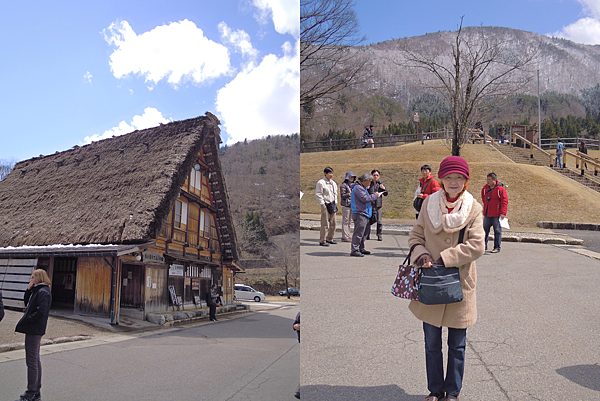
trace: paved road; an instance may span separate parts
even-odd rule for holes
[[[92,340],[44,347],[42,352],[43,378],[42,396],[44,401],[84,400],[91,401],[148,400],[274,401],[292,400],[299,381],[299,345],[292,329],[293,320],[299,310],[299,306],[284,306],[278,309],[266,308],[259,312],[219,318],[219,322],[210,322],[132,335],[110,335]],[[0,400],[15,400],[24,389],[26,384],[26,370],[23,350],[0,353]]]
[[[579,247],[506,242],[499,254],[487,254],[478,260],[478,323],[468,330],[467,362],[461,401],[478,400],[600,400],[600,290],[600,256]],[[301,369],[303,400],[320,401],[353,400],[378,401],[420,401],[427,396],[422,325],[407,309],[408,301],[395,298],[390,293],[391,284],[407,249],[407,235],[384,236],[384,242],[368,241],[367,246],[375,254],[362,258],[349,258],[349,244],[341,243],[325,248],[318,245],[318,232],[303,230],[301,234],[302,300],[303,326]]]

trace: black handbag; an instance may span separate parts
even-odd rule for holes
[[[424,199],[422,198],[416,197],[413,202],[413,206],[416,211],[420,212]],[[429,180],[423,189],[422,188],[421,194],[423,194],[425,190],[433,178]]]
[[[426,305],[448,304],[463,301],[463,295],[458,267],[446,267],[442,265],[433,265],[429,268],[422,268],[418,292],[418,301]],[[463,243],[465,227],[460,231],[458,244]]]
[[[337,213],[338,209],[337,210],[336,202],[328,203],[330,202],[325,202],[325,204],[328,214],[333,214]]]

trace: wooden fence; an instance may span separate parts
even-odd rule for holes
[[[452,141],[452,131],[441,129],[436,131],[431,132],[407,134],[383,136],[374,136],[374,147],[385,147],[414,142],[419,142],[423,143],[427,140],[440,139],[446,139],[447,143]],[[371,147],[371,144],[366,143],[362,137],[358,138],[342,139],[332,139],[321,141],[310,141],[312,142],[301,141],[300,153],[335,151],[358,149],[367,147]],[[471,142],[482,141],[483,137],[483,132],[479,130],[468,130],[466,141]],[[492,139],[486,135],[487,139]]]

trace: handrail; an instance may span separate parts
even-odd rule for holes
[[[524,144],[529,144],[531,150],[530,154],[530,158],[534,159],[534,149],[535,149],[541,152],[546,155],[549,159],[549,164],[551,168],[553,165],[553,155],[539,147],[537,145],[518,134],[513,132],[512,136],[513,142],[516,146],[517,139],[520,139]]]
[[[581,170],[581,175],[583,176],[585,171],[583,170],[584,163],[588,163],[594,166],[594,176],[598,176],[598,172],[600,168],[600,160],[596,158],[593,158],[584,153],[583,153],[578,150],[574,153],[568,150],[565,150],[563,156],[563,164],[565,168],[567,167],[566,156],[568,154],[572,156],[575,160],[576,168]]]

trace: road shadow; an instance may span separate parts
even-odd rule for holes
[[[592,365],[579,365],[564,367],[556,370],[557,373],[566,378],[579,385],[595,391],[600,391],[600,365],[596,364]]]
[[[321,385],[310,385],[306,386],[302,386],[300,390],[302,400],[317,401],[388,401],[392,400],[397,401],[422,401],[425,395],[412,395],[408,394],[401,388],[396,385],[391,385],[367,387],[339,386]]]

